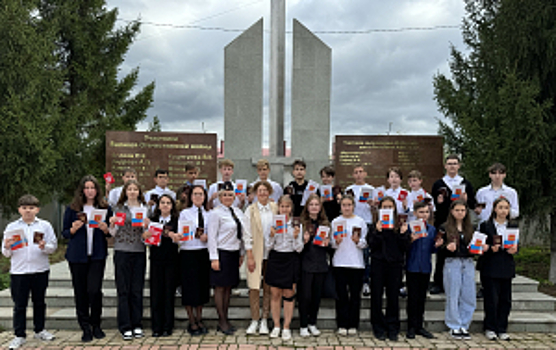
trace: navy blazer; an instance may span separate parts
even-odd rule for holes
[[[427,236],[418,239],[411,243],[410,251],[407,256],[406,268],[408,272],[421,273],[431,273],[432,270],[431,259],[432,254],[436,252],[435,243],[436,229],[431,224],[426,224],[427,232]]]
[[[74,221],[78,220],[77,216],[78,212],[67,206],[64,216],[62,236],[69,240],[65,257],[71,263],[85,263],[88,261],[87,246],[87,225],[84,225],[72,235],[70,230]],[[101,230],[97,227],[93,231],[93,246],[91,260],[102,260],[107,258],[107,238],[110,234],[106,234]],[[112,211],[109,206],[105,222],[109,225],[109,219],[112,215]]]

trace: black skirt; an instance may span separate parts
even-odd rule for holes
[[[271,249],[267,262],[267,267],[265,277],[265,281],[268,285],[282,289],[292,289],[294,284],[298,282],[300,273],[300,265],[299,254],[296,252],[279,252]]]
[[[210,272],[210,282],[211,286],[216,287],[230,287],[234,288],[238,286],[239,282],[239,269],[240,251],[227,251],[218,249],[219,259],[220,271],[214,271],[211,267]]]
[[[207,249],[200,249],[196,250],[180,250],[181,272],[182,300],[182,305],[187,306],[201,306],[207,303],[210,298],[210,283],[209,279],[210,271],[210,263],[209,254]]]

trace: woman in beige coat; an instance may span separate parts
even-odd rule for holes
[[[270,313],[270,287],[262,281],[266,268],[266,261],[268,254],[265,245],[265,241],[269,237],[274,215],[278,212],[277,205],[269,199],[273,190],[271,184],[266,181],[259,181],[253,186],[253,190],[257,197],[258,201],[252,204],[246,209],[245,216],[245,233],[243,238],[247,259],[247,281],[249,292],[250,306],[252,321],[246,331],[246,335],[262,334],[269,334],[267,319]],[[262,320],[260,317],[260,293],[261,283],[263,286],[263,309]]]

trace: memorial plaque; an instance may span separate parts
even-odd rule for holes
[[[145,191],[155,187],[154,176],[156,169],[160,168],[169,170],[170,176],[169,188],[175,191],[186,181],[185,164],[192,163],[200,169],[199,179],[206,179],[209,185],[217,180],[217,135],[205,133],[140,132],[109,131],[106,134],[106,171],[111,171],[117,183],[113,186],[122,186],[122,171],[128,167],[137,170],[138,180]]]
[[[403,173],[402,186],[407,189],[407,175],[412,170],[419,170],[423,176],[423,187],[426,191],[430,191],[434,182],[443,176],[444,172],[443,157],[443,137],[439,136],[387,136],[355,135],[349,136],[337,135],[335,139],[335,156],[336,184],[345,188],[354,183],[352,174],[354,166],[358,164],[363,165],[368,175],[365,181],[375,187],[380,186],[390,187],[386,179],[387,170],[391,167],[398,166]]]

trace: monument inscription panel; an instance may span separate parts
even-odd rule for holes
[[[435,180],[441,178],[444,172],[443,159],[443,138],[439,136],[385,136],[357,135],[347,136],[337,135],[335,139],[335,157],[336,183],[344,188],[354,183],[352,175],[354,165],[359,164],[363,165],[368,175],[366,182],[376,187],[382,185],[389,187],[386,178],[387,170],[391,167],[396,166],[400,168],[404,177],[402,181],[402,187],[407,188],[407,174],[412,170],[419,170],[423,176],[423,187],[426,191],[430,191]]]
[[[170,175],[169,187],[175,190],[186,181],[185,172],[185,164],[192,163],[200,169],[199,179],[207,179],[207,185],[216,181],[217,171],[217,134],[201,133],[137,132],[115,131],[107,131],[106,136],[106,170],[112,172],[116,181],[116,186],[121,185],[121,179],[122,171],[127,168],[132,168],[136,170],[138,175],[138,180],[145,190],[155,187],[153,179],[156,168],[169,169]]]

